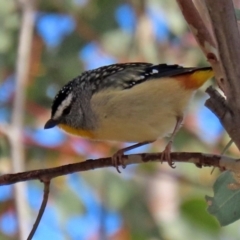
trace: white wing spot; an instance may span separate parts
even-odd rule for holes
[[[138,80],[142,80],[146,78],[143,76],[139,76],[135,79]]]
[[[158,70],[154,69],[152,69],[152,73],[155,74],[159,72]]]

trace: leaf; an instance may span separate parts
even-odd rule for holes
[[[181,205],[181,210],[185,217],[186,216],[191,224],[195,224],[199,230],[200,228],[204,229],[204,232],[208,231],[214,233],[218,233],[220,227],[216,220],[206,212],[206,202],[201,198],[194,198],[186,201]]]
[[[209,213],[215,216],[221,225],[221,226],[225,226],[231,223],[232,223],[240,218],[240,185],[235,181],[233,173],[229,171],[224,171],[218,178],[214,184],[213,188],[214,192],[214,197],[205,196],[208,204],[208,209],[207,209]]]

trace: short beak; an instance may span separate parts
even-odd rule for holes
[[[49,119],[46,123],[44,127],[44,129],[47,129],[55,127],[58,123],[58,121],[53,119]]]

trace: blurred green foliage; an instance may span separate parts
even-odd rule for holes
[[[109,156],[124,144],[119,143],[93,142],[65,135],[57,130],[53,133],[42,130],[45,121],[49,118],[51,103],[55,94],[65,83],[78,75],[85,69],[117,62],[141,61],[152,62],[164,62],[189,66],[207,65],[205,60],[192,35],[188,30],[175,1],[154,0],[150,1],[123,1],[91,0],[87,1],[61,0],[50,1],[46,0],[39,0],[36,11],[36,19],[32,45],[30,70],[26,88],[26,104],[24,138],[27,169],[33,169],[50,167],[102,156]],[[123,170],[121,175],[116,173],[115,169],[96,170],[76,175],[74,182],[80,181],[77,191],[73,189],[67,177],[56,178],[51,184],[49,208],[55,209],[57,221],[61,222],[60,227],[51,228],[53,236],[58,233],[63,237],[58,239],[80,239],[80,222],[73,237],[67,229],[68,222],[75,216],[81,217],[89,237],[81,239],[100,239],[98,228],[94,228],[94,221],[100,229],[104,223],[104,211],[94,213],[92,218],[84,218],[94,206],[87,208],[84,194],[86,190],[80,179],[90,188],[91,198],[106,210],[116,213],[122,221],[115,232],[107,233],[107,239],[171,239],[175,240],[188,239],[187,233],[199,239],[230,239],[239,239],[238,222],[227,228],[220,228],[213,217],[207,214],[204,199],[205,192],[209,192],[218,172],[210,175],[210,169],[201,169],[185,164],[178,164],[175,170],[163,164],[145,164]],[[2,85],[6,83],[8,78],[15,75],[18,36],[21,20],[21,13],[15,1],[2,0],[0,11],[0,77]],[[202,137],[199,119],[199,113],[205,99],[204,86],[192,102],[183,128],[176,137],[174,151],[196,151],[220,153],[221,149],[228,141],[226,134],[218,130],[211,142]],[[1,222],[2,216],[7,212],[14,212],[13,195],[6,199],[0,198],[0,239],[14,239],[15,233],[4,232]],[[1,174],[11,171],[11,160],[9,156],[11,149],[6,138],[1,134],[0,145]],[[117,10],[126,5],[131,9],[135,24],[125,27],[121,26],[116,16]],[[61,35],[57,44],[50,44],[40,27],[54,35],[62,25],[61,17],[68,16],[72,20],[66,20],[67,32]],[[37,183],[31,183],[29,194],[29,204],[32,210],[30,219],[34,220],[37,209],[32,207],[31,200],[40,204],[41,196],[41,189]],[[2,122],[9,121],[7,115],[11,115],[11,106],[14,92],[5,101],[0,93],[1,107],[4,111],[0,114]],[[165,145],[165,140],[160,140],[150,146],[146,151],[161,151]],[[46,218],[40,224],[37,235],[41,240],[45,229],[49,216],[45,213]],[[60,16],[58,23],[44,22],[44,17]],[[232,154],[237,154],[234,146],[228,150]],[[121,15],[122,21],[128,19],[128,15]],[[202,120],[201,124],[210,121],[208,117]],[[40,197],[31,191],[40,191]],[[86,49],[92,49],[86,55]],[[207,131],[213,130],[206,126]]]
[[[233,173],[229,171],[224,171],[218,178],[214,184],[213,188],[214,192],[214,197],[205,196],[208,203],[208,212],[215,216],[223,227],[239,219],[240,217],[239,203],[240,197],[239,184],[240,183],[236,182],[237,177]]]

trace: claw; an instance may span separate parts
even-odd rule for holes
[[[121,165],[123,169],[124,168],[126,167],[125,162],[123,157],[124,151],[124,149],[122,149],[118,151],[112,156],[112,164],[116,169],[118,173],[122,173],[121,172],[119,169],[119,165]]]
[[[175,166],[173,161],[172,161],[170,153],[171,153],[171,148],[173,140],[177,132],[181,126],[183,120],[183,116],[182,118],[181,116],[176,118],[177,121],[175,127],[168,143],[161,155],[161,164],[165,158],[165,160],[166,160],[171,168],[176,168],[176,166]]]
[[[169,141],[169,142],[165,148],[161,155],[161,163],[163,163],[164,158],[168,163],[171,168],[176,168],[175,163],[172,161],[170,153],[171,153],[171,151],[172,141]]]
[[[125,152],[136,148],[150,143],[153,141],[147,141],[145,142],[138,143],[128,147],[122,149],[116,152],[112,157],[112,164],[116,169],[119,172],[117,173],[121,173],[119,169],[119,165],[120,165],[124,168],[126,167],[125,162],[125,160],[123,156]]]

